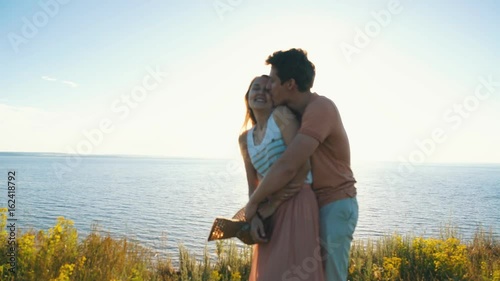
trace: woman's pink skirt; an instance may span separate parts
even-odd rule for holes
[[[290,280],[297,281],[301,280],[320,281],[324,281],[319,234],[319,210],[317,201],[314,193],[309,184],[304,184],[303,188],[292,198],[284,202],[278,209],[273,216],[273,229],[270,241],[265,244],[258,244],[254,246],[251,271],[249,280],[254,281],[282,281]]]

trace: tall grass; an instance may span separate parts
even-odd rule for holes
[[[500,243],[493,238],[492,234],[479,229],[472,241],[464,243],[451,232],[439,238],[429,238],[395,235],[385,237],[376,241],[355,241],[352,246],[351,261],[349,271],[350,280],[413,280],[417,281],[440,280],[493,280],[500,281]]]
[[[164,280],[161,276],[173,275],[173,270],[170,260],[156,258],[152,251],[135,243],[130,242],[126,239],[114,239],[107,235],[103,235],[97,231],[93,231],[84,239],[79,242],[77,232],[72,221],[61,218],[57,219],[56,225],[47,231],[28,231],[24,233],[18,233],[16,238],[17,242],[16,255],[17,262],[14,274],[10,269],[12,267],[6,255],[8,251],[7,236],[4,230],[0,235],[1,244],[0,249],[0,280],[52,280],[56,281],[75,280]],[[6,223],[0,223],[3,230]],[[5,216],[2,212],[3,221],[5,221]]]
[[[215,259],[211,258],[207,247],[200,259],[180,244],[178,256],[179,265],[175,269],[170,258],[159,255],[151,250],[125,238],[117,239],[101,233],[96,229],[80,241],[72,221],[60,217],[54,226],[48,230],[18,232],[16,253],[17,261],[16,274],[9,271],[10,266],[7,254],[9,250],[7,239],[5,209],[0,209],[0,242],[0,280],[52,281],[75,280],[95,281],[106,280],[152,280],[175,281],[180,280],[207,281],[248,280],[252,256],[252,247],[239,247],[232,241],[217,241],[216,246]],[[392,235],[373,241],[355,241],[352,247],[349,271],[349,280],[493,280],[500,281],[500,243],[489,233],[478,229],[473,241],[462,242],[453,231],[447,231],[438,238],[425,238],[413,236]]]

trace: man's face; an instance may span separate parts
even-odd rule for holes
[[[270,78],[267,83],[266,88],[270,93],[274,104],[275,106],[282,105],[286,105],[286,100],[287,92],[285,87],[282,83],[280,79],[277,74],[277,70],[273,67],[272,66],[270,73]]]

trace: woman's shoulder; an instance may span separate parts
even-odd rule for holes
[[[293,112],[290,109],[290,108],[284,105],[280,105],[276,107],[275,107],[272,112],[273,116],[280,115],[288,114],[292,114],[293,116]]]
[[[240,144],[244,142],[246,143],[248,131],[250,130],[247,130],[243,132],[239,135],[238,141]]]
[[[273,110],[272,115],[273,119],[280,128],[281,123],[285,125],[290,123],[291,122],[295,123],[299,121],[298,120],[295,114],[286,106],[278,106]]]
[[[250,132],[254,127],[252,125],[252,128],[246,130],[241,133],[238,138],[238,142],[241,144],[245,144],[246,145],[248,141],[248,135]]]

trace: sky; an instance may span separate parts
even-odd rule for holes
[[[500,34],[500,2],[492,0],[479,1],[449,0],[438,1],[424,0],[355,1],[345,0],[311,1],[213,0],[171,1],[148,0],[112,1],[41,0],[37,1],[0,1],[0,152],[49,152],[87,154],[114,154],[206,158],[240,158],[237,140],[245,114],[244,95],[252,78],[270,71],[264,60],[275,51],[302,47],[316,67],[316,78],[312,90],[333,100],[339,109],[350,140],[352,162],[391,161],[418,163],[500,163]]]

